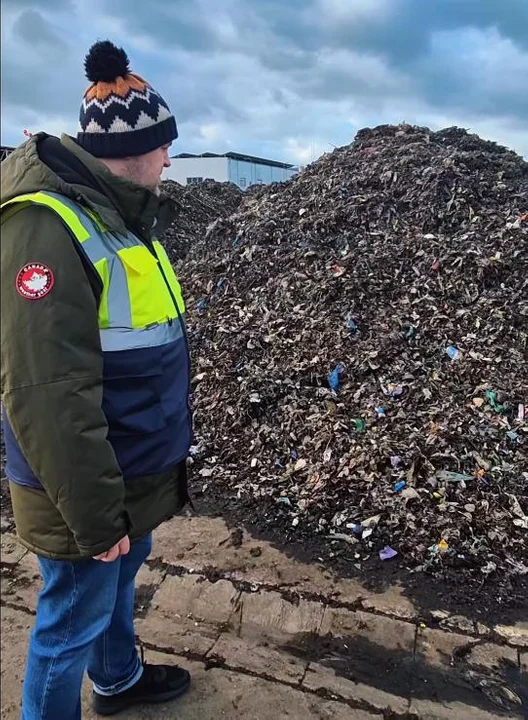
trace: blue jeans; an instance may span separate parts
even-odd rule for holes
[[[134,611],[135,577],[151,550],[153,536],[149,536],[131,545],[130,553],[109,564],[93,560],[69,561],[51,560],[39,557],[39,562],[44,582],[38,601],[36,623],[31,635],[22,700],[22,720],[81,720],[81,687],[86,668],[96,691],[108,695],[119,693],[129,688],[140,679],[143,669],[136,647],[133,621]]]

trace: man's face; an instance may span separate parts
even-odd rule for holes
[[[159,195],[160,191],[161,176],[164,169],[170,167],[169,151],[171,144],[169,143],[146,154],[133,159],[130,169],[130,179],[135,182],[148,188]]]

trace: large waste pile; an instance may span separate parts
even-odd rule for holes
[[[288,183],[248,196],[234,215],[216,221],[179,268],[188,300],[189,332],[194,357],[195,471],[205,492],[213,487],[232,498],[250,517],[278,530],[284,538],[328,538],[329,547],[341,548],[359,569],[366,563],[399,563],[408,568],[485,582],[507,583],[528,573],[528,164],[516,154],[455,127],[440,132],[404,125],[362,130],[352,144],[324,156]]]
[[[195,239],[203,237],[209,224],[218,218],[227,216],[235,212],[243,198],[243,193],[235,184],[227,182],[217,182],[213,180],[206,180],[200,183],[183,186],[176,182],[168,180],[162,183],[162,192],[172,198],[178,206],[178,218],[175,224],[169,228],[162,238],[169,254],[174,261],[184,258]]]

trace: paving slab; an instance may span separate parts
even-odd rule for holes
[[[356,640],[361,637],[366,638],[371,642],[391,650],[398,650],[412,655],[414,651],[416,629],[414,625],[403,621],[379,615],[375,615],[359,610],[355,611],[339,608],[327,608],[320,631],[322,635],[329,633],[335,636],[350,638],[350,640]]]
[[[192,720],[216,720],[221,717],[230,720],[276,720],[284,718],[291,720],[380,720],[380,718],[366,712],[355,712],[345,705],[316,697],[297,689],[261,679],[216,668],[208,671],[201,663],[192,663],[173,656],[149,653],[146,658],[150,662],[183,664],[191,673],[193,680],[191,691],[176,702],[155,707],[144,707],[126,715],[127,720]],[[94,716],[87,711],[83,720],[96,720]],[[89,688],[87,688],[87,700],[89,696]]]
[[[388,588],[381,593],[377,594],[370,594],[362,599],[362,605],[363,609],[410,621],[414,620],[417,615],[416,609],[411,601],[403,595],[403,588],[398,584]],[[339,599],[346,599],[342,593]]]
[[[413,699],[411,703],[410,710],[411,715],[415,715],[420,720],[511,720],[516,719],[523,716],[505,714],[498,715],[496,711],[487,711],[458,702],[440,704],[431,700],[417,700]]]
[[[285,718],[292,720],[379,720],[379,716],[360,710],[352,709],[344,704],[327,700],[278,683],[217,668],[208,671],[203,663],[191,662],[183,658],[147,651],[146,660],[153,663],[179,664],[190,670],[193,680],[190,692],[175,702],[153,706],[143,706],[130,711],[124,716],[129,720],[209,720],[220,718],[228,720],[275,720]],[[32,618],[22,612],[7,608],[1,608],[2,630],[1,636],[2,664],[0,676],[1,688],[0,708],[2,720],[20,720],[20,697],[28,639]],[[91,684],[87,679],[83,688],[83,720],[97,720],[91,708]]]
[[[37,612],[36,611],[37,602],[42,583],[37,557],[31,551],[23,554],[18,562],[11,569],[9,575],[10,579],[3,590],[3,597],[4,601],[23,607],[33,613]]]
[[[305,673],[308,663],[288,653],[278,650],[264,640],[255,638],[239,637],[227,633],[223,633],[208,654],[207,659],[217,662],[230,668],[256,674],[266,678],[272,678],[281,682],[294,685],[300,683]]]
[[[171,652],[190,657],[204,657],[212,648],[220,635],[220,630],[216,628],[195,627],[192,623],[181,620],[168,621],[164,616],[150,612],[146,617],[137,619],[135,624],[136,634],[147,647],[155,648],[167,652]]]
[[[136,594],[135,607],[137,613],[145,613],[148,609],[155,593],[165,578],[165,571],[155,568],[151,568],[144,564],[140,569],[136,577]]]
[[[445,618],[441,619],[439,623],[439,627],[444,630],[469,634],[475,634],[476,628],[475,623],[464,616],[458,615],[452,615],[448,614]]]
[[[240,599],[242,610],[240,633],[244,637],[256,634],[283,640],[289,636],[318,633],[321,626],[325,610],[323,604],[310,601],[300,600],[297,604],[285,599],[277,592],[270,591],[255,593],[242,593]]]
[[[20,700],[26,660],[27,645],[34,618],[23,612],[6,607],[0,607],[0,614],[1,629],[0,636],[0,653],[2,661],[0,667],[0,717],[4,720],[20,720]]]
[[[2,566],[10,567],[16,565],[29,551],[21,545],[14,534],[6,532],[3,532],[0,537],[0,555]]]
[[[494,634],[500,639],[503,640],[512,646],[524,649],[528,649],[528,622],[520,622],[510,626],[500,625],[496,625],[493,629]]]
[[[227,624],[235,608],[235,602],[240,593],[229,581],[221,580],[212,584],[202,576],[192,575],[186,576],[167,576],[164,581],[156,591],[151,602],[151,609],[159,612],[168,618],[189,618],[199,622],[220,625]]]
[[[521,659],[517,649],[488,642],[474,647],[467,658],[467,674],[495,704],[498,708],[508,711],[522,713],[528,718],[528,676],[526,666],[523,670]]]
[[[263,585],[268,588],[290,588],[301,595],[322,595],[348,605],[367,603],[369,607],[382,612],[389,610],[390,614],[410,619],[418,615],[411,601],[403,596],[400,589],[391,587],[381,593],[370,592],[356,580],[339,578],[332,572],[317,563],[303,563],[268,542],[254,539],[242,529],[234,530],[228,528],[224,520],[217,518],[179,516],[161,526],[156,532],[152,558],[177,566],[184,567],[198,572],[209,568],[214,560],[214,566],[234,580]]]
[[[336,693],[340,695],[339,686],[346,693],[344,697],[351,697],[371,704],[373,695],[380,695],[374,706],[379,709],[391,703],[390,707],[403,712],[407,708],[412,688],[413,658],[415,635],[415,628],[406,622],[359,611],[327,608],[319,636],[296,637],[293,643],[300,656],[311,661],[305,682],[312,684],[327,680]]]
[[[420,626],[417,631],[415,650],[416,660],[426,665],[437,668],[450,667],[455,656],[475,646],[480,642],[477,638],[473,638],[457,633],[439,629]]]
[[[211,583],[201,576],[167,576],[155,591],[145,615],[136,620],[136,632],[146,643],[164,650],[171,648],[180,653],[195,656],[204,656],[212,647],[236,610],[236,601],[239,593],[233,585],[225,580]]]
[[[462,705],[468,718],[483,718],[494,713],[514,717],[522,717],[523,701],[520,695],[520,676],[517,651],[508,647],[437,629],[426,628],[418,632],[416,646],[413,692],[413,710],[422,712],[421,702],[426,704],[435,699],[435,710],[439,718],[447,717]]]
[[[310,663],[305,677],[301,686],[316,692],[323,693],[328,696],[345,700],[354,704],[359,708],[367,707],[371,710],[379,713],[390,712],[404,715],[409,707],[408,699],[378,689],[360,682],[355,682],[353,678],[345,676],[331,667],[318,663]]]
[[[477,666],[487,670],[501,673],[510,669],[520,674],[518,650],[507,646],[499,645],[489,642],[484,643],[474,645],[467,657],[466,661],[469,666]]]

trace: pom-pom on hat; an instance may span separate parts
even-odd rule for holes
[[[90,49],[84,63],[87,78],[91,83],[85,93],[80,112],[80,128],[76,141],[86,150],[97,158],[118,158],[142,155],[173,141],[178,137],[176,122],[163,98],[140,76],[130,72],[129,60],[124,50],[107,41],[96,42]]]

